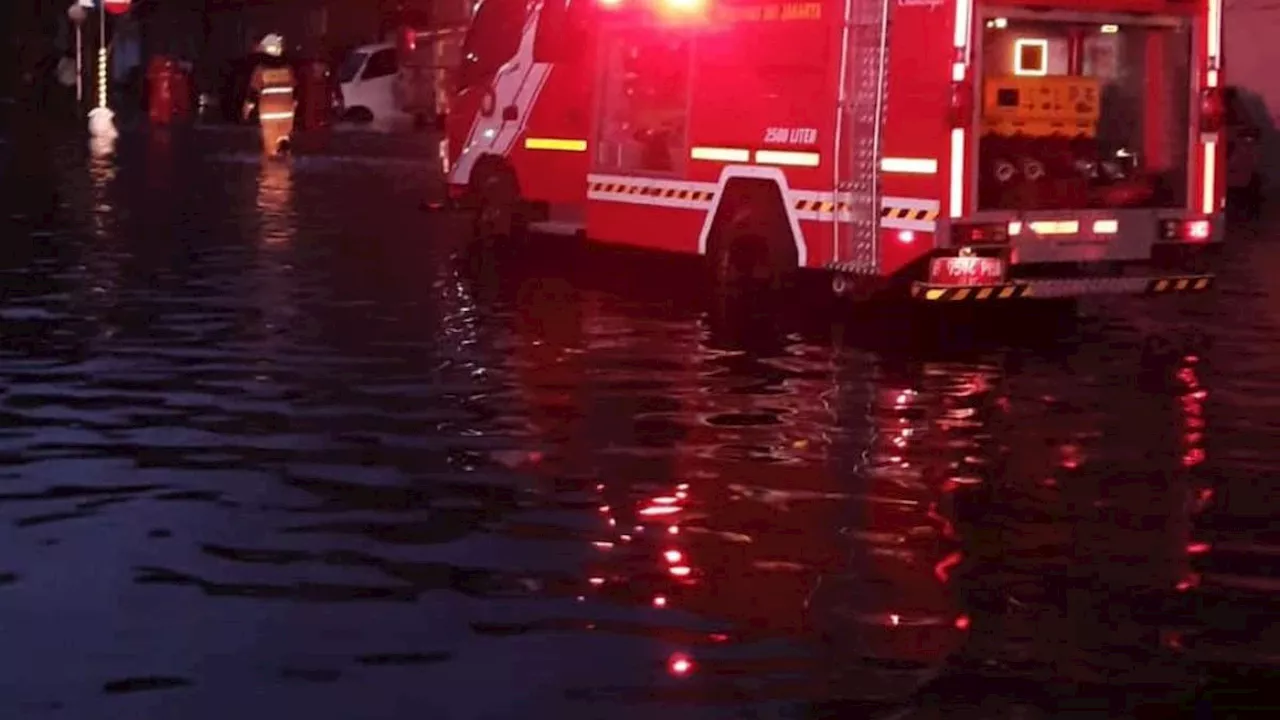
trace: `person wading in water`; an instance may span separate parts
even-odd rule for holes
[[[275,34],[269,34],[260,42],[260,51],[265,57],[252,72],[250,83],[250,95],[246,100],[243,113],[246,120],[250,117],[256,96],[263,149],[268,154],[279,156],[288,151],[294,124],[296,79],[293,70],[283,58],[283,38]]]

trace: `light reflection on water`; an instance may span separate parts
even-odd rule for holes
[[[1186,687],[1200,653],[1222,653],[1226,607],[1267,608],[1266,529],[1238,534],[1236,496],[1267,504],[1255,483],[1276,461],[1240,445],[1275,434],[1253,405],[1268,381],[1256,370],[1232,373],[1250,328],[1209,307],[1214,343],[1202,347],[1174,331],[1185,321],[1121,305],[1082,321],[1081,344],[1064,348],[990,342],[884,350],[863,327],[768,319],[725,330],[669,265],[556,250],[480,256],[458,250],[456,225],[418,213],[416,200],[432,180],[396,167],[352,167],[347,176],[301,172],[291,163],[216,163],[182,174],[185,145],[149,145],[141,168],[128,159],[89,160],[88,193],[73,193],[60,243],[34,246],[6,272],[40,272],[46,284],[12,285],[3,302],[0,504],[0,611],[13,629],[0,697],[29,717],[59,711],[83,718],[143,715],[197,718],[303,709],[309,717],[508,717],[529,712],[566,717],[727,717],[748,704],[764,715],[816,716],[834,696],[892,710],[929,682],[934,710],[973,705],[961,690],[987,686],[1006,703],[1045,703],[992,684],[1013,678],[1036,686]],[[1247,276],[1257,258],[1235,258],[1232,273]],[[1264,632],[1249,652],[1266,655]]]

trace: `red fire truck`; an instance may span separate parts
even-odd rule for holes
[[[803,268],[830,272],[833,289],[905,290],[919,300],[955,301],[1203,291],[1212,285],[1208,256],[1222,245],[1224,207],[1221,0],[558,0],[481,0],[468,35],[448,132],[451,192],[477,210],[477,231],[497,237],[534,230],[585,235],[594,241],[705,255],[718,282],[747,278],[785,280]]]

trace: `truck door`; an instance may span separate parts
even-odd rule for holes
[[[472,168],[480,157],[490,154],[505,157],[513,147],[525,115],[533,101],[530,90],[538,87],[547,68],[534,62],[532,22],[523,0],[482,0],[463,45],[458,77],[457,117],[450,117],[450,146],[460,149],[450,181],[459,185],[469,182]]]

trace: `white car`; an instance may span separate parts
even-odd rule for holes
[[[399,70],[397,51],[393,44],[364,45],[351,51],[340,68],[338,75],[345,110],[343,116],[344,120],[361,123],[388,121],[401,115],[396,106],[393,89]]]

